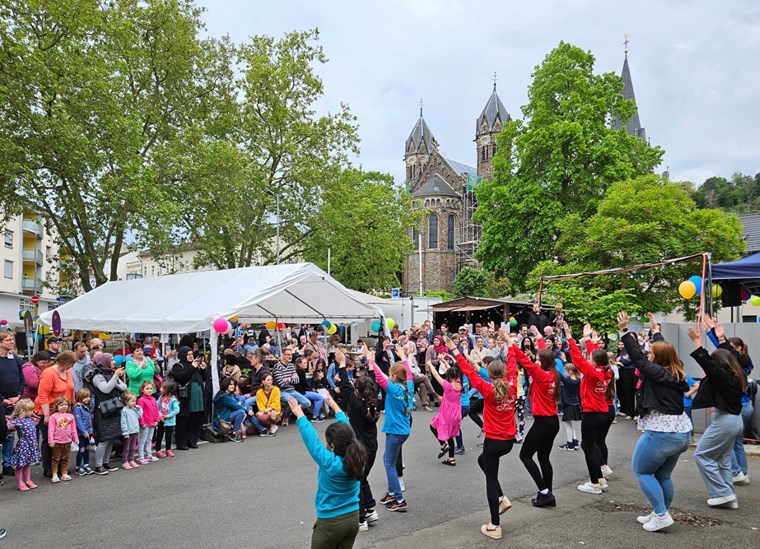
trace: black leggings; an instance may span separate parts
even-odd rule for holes
[[[605,426],[601,435],[601,440],[598,446],[600,454],[598,457],[600,465],[606,465],[608,458],[608,449],[606,443],[606,437],[616,416],[615,412],[614,405],[610,405],[607,415]]]
[[[443,441],[439,438],[437,429],[430,424],[430,429],[433,434],[438,441],[442,444],[444,443],[448,444],[448,450],[449,458],[453,460],[455,453],[454,455],[455,447],[454,438],[452,437],[445,441]]]
[[[478,399],[471,405],[469,410],[468,417],[474,422],[483,430],[483,421],[479,415],[479,414],[483,412],[484,406],[484,399]]]
[[[360,483],[360,492],[359,496],[360,500],[360,509],[359,507],[360,523],[364,522],[367,514],[367,509],[375,509],[376,503],[368,481],[368,476],[376,458],[376,451],[370,452],[369,450],[368,453],[363,472],[363,478]]]
[[[501,457],[507,454],[511,451],[514,441],[510,440],[500,440],[484,438],[483,451],[478,458],[478,464],[485,474],[486,480],[486,490],[491,518],[491,523],[495,526],[500,525],[499,506],[499,499],[504,495],[498,479],[499,463]]]
[[[584,412],[581,424],[581,430],[582,440],[581,444],[589,474],[590,479],[593,484],[597,484],[601,475],[601,465],[600,460],[602,456],[601,448],[608,429],[607,425],[608,417],[608,412]]]
[[[162,439],[166,438],[165,439],[166,445],[166,450],[170,450],[171,448],[174,426],[165,426],[163,421],[159,423],[156,429],[156,452],[161,451],[162,445]]]
[[[547,489],[552,490],[553,470],[550,460],[550,454],[553,447],[555,438],[559,430],[559,421],[557,415],[553,416],[534,416],[534,423],[524,440],[519,456],[521,460],[536,484],[539,491]],[[537,453],[540,468],[534,461],[532,456]]]

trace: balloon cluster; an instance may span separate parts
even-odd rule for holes
[[[371,324],[371,328],[373,332],[381,332],[382,324],[380,320],[376,320]],[[395,320],[391,318],[386,318],[386,322],[388,326],[388,328],[392,330],[396,325]]]
[[[338,329],[337,326],[330,321],[328,320],[324,320],[321,324],[322,328],[328,333],[326,334],[332,335],[336,333]]]
[[[703,287],[703,281],[702,277],[698,275],[694,275],[687,280],[682,282],[679,286],[678,291],[681,297],[688,300],[701,294]],[[720,284],[714,284],[712,287],[712,298],[720,298],[722,295],[722,288]],[[745,300],[749,299],[749,293],[742,289],[742,299]],[[746,296],[745,298],[744,292],[746,292]]]
[[[225,334],[229,333],[232,329],[232,325],[227,319],[223,318],[217,318],[213,323],[213,327],[214,331],[220,334]]]
[[[265,326],[268,330],[279,329],[277,330],[282,330],[286,327],[284,323],[277,323],[274,321],[268,321],[265,325]]]

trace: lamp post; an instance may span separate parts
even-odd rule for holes
[[[274,192],[269,189],[264,189],[266,193],[267,193],[275,197],[276,203],[276,264],[279,265],[280,261],[280,210],[279,206],[280,194]]]

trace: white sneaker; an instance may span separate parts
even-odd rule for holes
[[[638,516],[636,520],[641,524],[645,524],[649,522],[652,518],[656,516],[656,514],[653,510],[653,512],[647,515]]]
[[[400,487],[402,492],[406,491],[405,490],[405,485],[404,480],[400,479],[399,479]]]
[[[373,523],[379,520],[379,516],[377,512],[378,511],[373,511],[373,512],[365,516],[365,521],[369,524]]]
[[[501,526],[494,526],[490,524],[485,524],[481,526],[481,533],[487,537],[497,540],[502,538],[502,530]]]
[[[602,491],[603,492],[607,492],[609,487],[609,486],[607,482],[604,478],[600,478],[599,481],[600,481],[599,484]]]
[[[361,522],[359,525],[359,531],[362,532],[367,532],[369,529],[369,527],[366,521],[365,522]]]
[[[663,515],[658,515],[653,513],[651,519],[647,522],[643,524],[643,529],[647,531],[652,532],[660,530],[668,527],[673,525],[674,521],[671,515],[667,512]]]
[[[610,467],[606,465],[602,465],[601,467],[601,471],[604,477],[606,478],[610,477],[613,473],[613,472]]]
[[[710,498],[707,500],[707,504],[712,507],[725,507],[734,509],[738,508],[738,503],[736,499],[736,495],[729,495],[720,497]]]
[[[274,434],[276,433],[278,429],[278,425],[271,425],[269,428],[269,432],[272,434]]]
[[[736,476],[733,477],[733,484],[749,484],[750,482],[749,477],[740,471]]]
[[[598,485],[594,485],[589,481],[585,483],[577,486],[578,490],[583,492],[592,494],[599,495],[603,493],[601,487]]]

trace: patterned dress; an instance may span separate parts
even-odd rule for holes
[[[13,418],[12,421],[19,439],[13,451],[12,464],[15,467],[24,467],[41,460],[41,454],[36,435],[36,426],[34,422],[29,416],[23,419]]]
[[[438,414],[432,419],[431,424],[438,432],[438,436],[439,440],[447,440],[454,437],[459,434],[462,420],[461,411],[461,390],[457,391],[449,381],[444,380],[443,385],[444,393]]]

